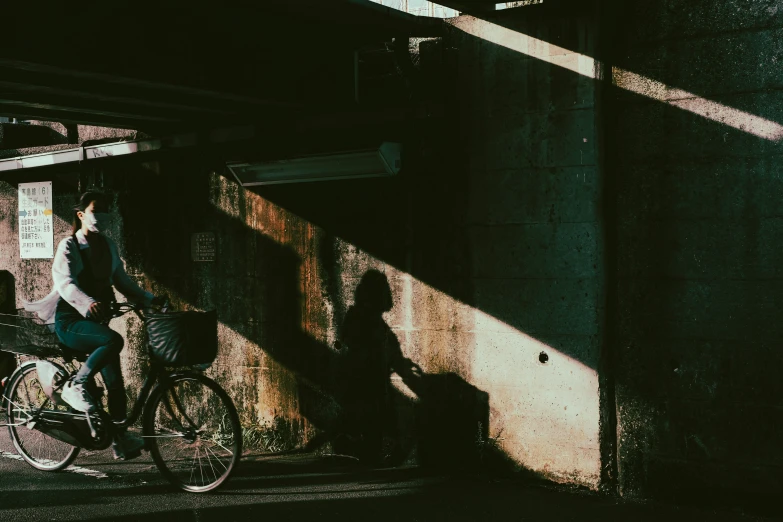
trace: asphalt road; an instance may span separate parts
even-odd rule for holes
[[[370,470],[347,458],[309,455],[266,457],[249,455],[225,489],[212,494],[195,495],[175,491],[162,479],[148,455],[130,462],[115,462],[109,451],[81,454],[70,472],[47,473],[34,470],[14,454],[6,431],[2,428],[0,435],[0,516],[1,522],[52,520],[103,520],[122,521],[141,520],[145,522],[263,520],[279,522],[295,520],[384,521],[586,521],[720,520],[731,521],[770,520],[736,513],[721,513],[671,506],[629,504],[587,493],[550,486],[525,484],[517,480],[492,480],[486,477],[444,475],[413,468]]]

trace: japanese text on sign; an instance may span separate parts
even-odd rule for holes
[[[18,184],[19,194],[18,200],[19,206],[18,221],[20,248],[20,258],[25,259],[43,258],[48,259],[53,258],[54,251],[52,182],[38,182]]]
[[[191,247],[192,261],[201,262],[215,261],[216,249],[216,238],[214,232],[206,232],[202,233],[196,233],[192,234],[191,243]]]

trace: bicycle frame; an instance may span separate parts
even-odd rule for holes
[[[151,361],[150,370],[145,378],[140,391],[128,416],[121,421],[110,420],[106,411],[101,409],[91,415],[98,415],[107,425],[109,436],[113,435],[118,430],[123,429],[135,424],[142,414],[147,401],[156,385],[163,386],[169,379],[195,372],[191,370],[175,371],[168,371],[158,363]],[[53,402],[51,398],[47,398],[43,405],[32,415],[28,415],[29,418],[22,422],[1,424],[0,427],[17,426],[25,425],[35,418],[41,416],[47,421],[61,425],[70,424],[75,427],[85,422],[93,433],[95,432],[90,415],[78,412],[65,412],[48,409],[46,408]],[[177,394],[172,394],[173,405],[167,400],[165,406],[172,418],[178,418],[174,414],[175,408],[188,422],[192,422],[188,417]],[[68,443],[89,449],[100,449],[105,444],[86,444],[77,437],[69,437]],[[3,403],[11,400],[3,394]]]
[[[163,366],[153,361],[151,364],[150,371],[145,378],[139,393],[129,416],[122,421],[114,421],[113,424],[118,429],[126,428],[135,423],[141,415],[152,391],[156,385],[161,386],[165,385],[168,380],[174,378],[192,373],[196,373],[192,370],[174,371],[166,371]],[[177,409],[183,416],[187,420],[192,423],[185,412],[186,410],[182,405],[178,396],[173,393],[172,398]],[[166,406],[173,418],[176,418],[170,404],[167,401]]]
[[[142,387],[136,399],[129,415],[123,421],[113,421],[113,424],[116,429],[121,429],[126,428],[135,423],[141,415],[144,407],[151,392],[155,385],[159,380],[162,382],[170,376],[170,372],[166,372],[161,366],[151,361],[150,369],[143,382]]]

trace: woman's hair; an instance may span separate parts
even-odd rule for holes
[[[78,216],[78,212],[84,212],[91,203],[96,202],[106,205],[108,201],[108,199],[106,195],[100,192],[94,191],[88,191],[81,195],[77,204],[73,208],[73,227],[72,234],[75,234],[82,226],[81,221]]]

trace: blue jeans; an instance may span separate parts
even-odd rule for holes
[[[122,336],[105,325],[86,319],[75,319],[68,317],[58,317],[55,324],[55,330],[60,342],[75,352],[90,354],[86,361],[74,377],[72,381],[86,385],[90,390],[92,379],[97,372],[101,372],[107,389],[109,413],[113,420],[123,420],[127,415],[127,404],[124,383],[121,371],[120,356],[124,343]]]

